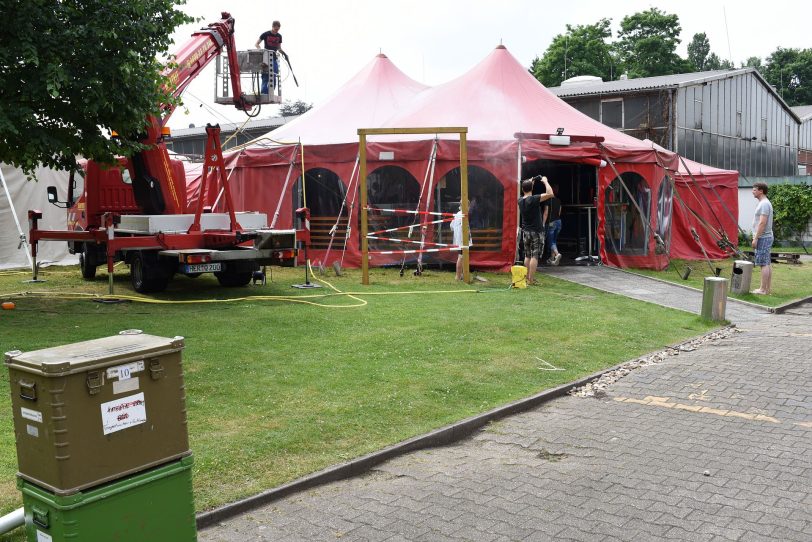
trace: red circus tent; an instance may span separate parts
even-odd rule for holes
[[[676,155],[614,130],[578,112],[546,89],[501,45],[465,75],[431,89],[407,77],[383,55],[379,55],[326,102],[246,148],[227,155],[228,168],[234,170],[230,181],[238,209],[265,211],[276,228],[297,227],[292,210],[306,203],[312,214],[311,259],[329,266],[337,260],[348,266],[360,265],[358,206],[357,128],[391,127],[462,126],[468,127],[469,193],[473,205],[469,217],[473,237],[472,266],[502,270],[514,262],[516,248],[518,179],[544,173],[556,184],[565,209],[564,222],[569,255],[598,254],[609,265],[664,268],[669,257],[659,240],[684,239],[683,233],[671,234],[672,184],[667,180],[678,167]],[[459,150],[456,137],[379,136],[368,141],[368,192],[371,205],[380,209],[397,208],[455,212],[460,200]],[[372,230],[404,225],[405,221],[372,213],[370,224]],[[447,242],[447,227],[429,225],[435,241]],[[400,257],[374,256],[373,265],[401,262]],[[562,130],[570,139],[567,145],[549,136]],[[385,241],[374,241],[378,248],[404,248]],[[413,245],[420,234],[412,232]]]

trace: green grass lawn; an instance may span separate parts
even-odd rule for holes
[[[196,507],[200,511],[271,488],[296,478],[613,365],[630,358],[704,332],[714,325],[693,315],[605,293],[544,276],[541,287],[508,291],[508,275],[483,274],[490,281],[469,286],[453,281],[453,273],[433,271],[400,277],[397,270],[372,270],[372,286],[361,287],[357,270],[328,280],[341,290],[360,293],[354,299],[327,289],[299,291],[289,285],[303,282],[303,270],[277,269],[267,286],[223,289],[208,275],[195,280],[180,277],[155,299],[185,301],[249,296],[243,301],[200,304],[103,304],[85,300],[25,297],[16,299],[17,309],[0,312],[0,351],[31,350],[111,335],[134,327],[155,335],[186,337],[184,357],[191,445],[196,458],[194,477]],[[0,376],[0,472],[0,515],[21,504],[15,485],[16,457],[8,393],[8,374],[4,367]],[[93,283],[82,282],[77,268],[45,269],[42,284],[22,284],[25,275],[0,273],[0,301],[21,290],[105,293],[108,283],[104,272]],[[126,268],[116,274],[117,293],[132,293]],[[316,296],[297,298],[326,306],[286,302],[268,296]],[[540,359],[564,370],[550,372]]]
[[[771,307],[782,305],[788,302],[812,296],[812,263],[803,263],[799,265],[779,263],[771,266],[773,270],[771,295],[735,294],[729,292],[729,296],[738,299]],[[707,261],[703,260],[690,261],[686,260],[672,260],[671,265],[663,271],[632,269],[633,272],[703,290],[704,277],[713,275]],[[712,262],[714,268],[718,267],[722,269],[720,276],[731,279],[732,275],[733,261],[729,259]],[[758,288],[760,283],[760,267],[754,266],[750,291]],[[684,281],[681,276],[686,266],[690,266],[692,270],[688,279]]]

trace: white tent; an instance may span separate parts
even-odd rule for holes
[[[48,186],[56,186],[60,200],[64,201],[67,197],[67,190],[69,175],[68,171],[58,171],[42,167],[37,169],[32,180],[28,180],[22,171],[2,162],[0,169],[5,186],[0,179],[0,269],[4,269],[30,266],[27,254],[31,250],[26,242],[21,244],[21,232],[28,239],[28,209],[42,210],[43,216],[39,223],[42,229],[66,229],[66,213],[65,209],[55,207],[48,202],[46,190]],[[38,263],[54,263],[66,265],[78,263],[78,258],[68,253],[66,242],[51,241],[39,243]]]

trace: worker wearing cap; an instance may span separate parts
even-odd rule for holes
[[[265,49],[272,51],[273,89],[277,88],[279,79],[279,66],[277,54],[285,54],[282,48],[282,36],[279,32],[281,25],[280,21],[276,20],[272,22],[272,29],[261,34],[254,47],[259,48],[262,42]],[[262,76],[262,81],[261,94],[268,94],[269,90],[269,74],[263,71]]]

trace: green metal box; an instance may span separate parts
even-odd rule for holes
[[[188,542],[197,540],[192,489],[192,457],[188,456],[180,460],[86,491],[67,496],[57,496],[19,477],[17,484],[22,493],[25,513],[25,529],[28,542],[57,542],[70,541],[93,542]]]
[[[6,353],[5,362],[9,371],[19,471],[19,476],[58,495],[69,495],[182,457],[190,454],[186,422],[185,395],[181,358],[183,337],[168,338],[124,332],[116,336],[24,353],[17,351]]]

